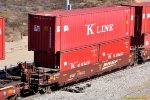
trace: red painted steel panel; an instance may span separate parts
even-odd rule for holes
[[[125,37],[129,37],[129,36],[134,34],[129,32],[131,32],[131,31],[130,27],[132,23],[130,20],[131,18],[131,12],[132,14],[130,7],[118,7],[114,6],[116,7],[98,7],[92,8],[80,9],[68,11],[62,11],[48,12],[38,13],[31,15],[29,15],[29,50],[38,50],[43,51],[54,52],[72,49],[90,45],[104,42]],[[53,30],[45,32],[41,31],[45,29],[45,25],[49,27],[53,27],[54,26]],[[38,32],[35,32],[34,28],[38,28],[42,29]],[[36,24],[38,27],[34,27]]]
[[[130,39],[122,39],[124,40],[120,40],[105,44],[101,45],[100,48],[100,61],[103,61],[115,58],[116,57],[118,57],[129,54],[130,52]]]
[[[130,19],[130,32],[131,36],[134,36],[134,32],[135,20],[135,10],[132,6],[130,9],[131,9],[130,12],[131,10],[130,14],[131,12]]]
[[[1,16],[0,18],[0,59],[4,59],[4,43],[5,45],[4,38],[4,20]]]
[[[85,45],[89,45],[97,43],[100,43],[124,37],[128,37],[129,35],[129,30],[128,15],[126,11],[124,10],[119,10],[117,11],[107,12],[91,14],[86,15],[82,15],[67,17],[63,17],[61,22],[63,26],[68,26],[68,31],[64,31],[63,27],[62,29],[61,27],[61,50],[64,50],[70,48],[80,47]],[[110,17],[112,16],[115,16],[115,18]],[[127,9],[128,11],[130,10],[128,9]],[[74,22],[71,21],[74,20]],[[107,29],[105,28],[106,26],[107,28]]]
[[[55,54],[51,53],[44,52],[40,51],[34,51],[34,62],[36,66],[40,67],[44,67],[49,68],[47,67],[51,68],[55,68]]]
[[[53,68],[57,66],[58,67],[59,67],[61,72],[62,71],[73,69],[79,67],[80,67],[91,64],[98,62],[98,47],[96,46],[91,46],[93,47],[89,47],[76,50],[65,52],[61,53],[57,55],[58,54],[54,54],[40,51],[35,51],[34,54],[34,61],[36,66],[45,67]]]
[[[144,34],[146,30],[145,31],[146,25],[146,20],[147,22],[146,14],[147,16],[145,7],[143,7],[142,12],[142,27],[141,34]]]
[[[142,27],[141,34],[148,33],[150,33],[150,26],[149,28],[150,24],[150,2],[144,2],[140,3],[135,3],[128,6],[135,7],[142,7],[142,16],[141,14],[142,18],[142,24],[141,29]]]
[[[98,47],[96,46],[92,46],[94,47],[79,49],[81,50],[77,50],[70,52],[63,53],[61,56],[60,63],[61,64],[60,69],[62,71],[70,70],[76,68],[91,64],[97,63],[98,61]]]
[[[150,34],[146,34],[145,36],[144,43],[144,47],[145,49],[149,49],[150,47]]]
[[[55,28],[54,30],[55,26],[55,19],[54,17],[50,17],[46,16],[45,17],[41,16],[35,16],[29,15],[29,24],[28,29],[29,27],[28,34],[29,32],[28,37],[29,35],[28,43],[29,45],[28,46],[29,50],[34,50],[49,51],[53,51],[54,47],[55,35],[54,37],[55,33],[54,35]]]
[[[150,33],[150,2],[148,7],[147,5],[145,8],[146,15],[145,13],[145,16],[146,20],[145,25],[145,33]]]

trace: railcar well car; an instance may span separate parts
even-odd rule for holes
[[[28,72],[30,72],[30,76],[25,73],[24,74],[28,80],[23,80],[26,81],[31,82],[30,85],[31,89],[33,86],[37,90],[45,91],[49,89],[49,87],[56,84],[60,86],[64,85],[71,82],[75,81],[101,73],[125,66],[134,64],[134,52],[131,48],[130,43],[131,45],[131,37],[134,37],[134,28],[135,22],[134,8],[126,6],[113,6],[111,7],[99,7],[80,9],[73,10],[67,11],[39,12],[40,13],[29,14],[29,50],[34,50],[34,62],[36,67],[32,67]],[[115,16],[112,20],[111,15]],[[35,68],[39,70],[34,71]],[[23,64],[22,67],[26,67]]]

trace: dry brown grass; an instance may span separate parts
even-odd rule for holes
[[[40,11],[44,11],[60,9],[64,9],[64,1],[66,0],[1,0],[0,5],[0,16],[4,16],[5,17],[6,25],[6,39],[7,41],[11,41],[18,40],[20,37],[21,32],[22,34],[27,35],[27,17],[28,13]],[[128,3],[131,1],[129,0],[70,0],[72,4],[73,9],[78,8],[92,7],[96,6],[100,6],[116,4],[123,4]]]

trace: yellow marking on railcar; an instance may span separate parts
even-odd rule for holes
[[[79,71],[81,70],[77,70],[77,73],[81,72]]]
[[[53,80],[54,78],[54,76],[50,76],[50,78],[48,79]]]
[[[132,54],[128,56],[130,57],[128,58],[132,58]]]
[[[67,74],[63,74],[63,76],[67,76]]]
[[[9,89],[11,90],[8,90],[8,94],[13,94],[13,89]]]
[[[121,61],[123,59],[118,59],[118,61]]]
[[[101,65],[103,64],[99,64],[99,67],[103,66]]]
[[[126,22],[127,25],[129,23],[127,19]]]

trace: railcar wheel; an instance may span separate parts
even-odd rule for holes
[[[14,95],[9,97],[5,100],[18,100],[18,95]]]
[[[40,87],[39,92],[40,94],[51,93],[51,87],[49,86],[41,88]]]
[[[45,90],[46,89],[42,88],[40,89],[39,90],[40,95],[41,94],[45,94]]]
[[[47,92],[45,93],[51,93],[52,91],[51,92],[51,87],[49,85],[47,88]]]

